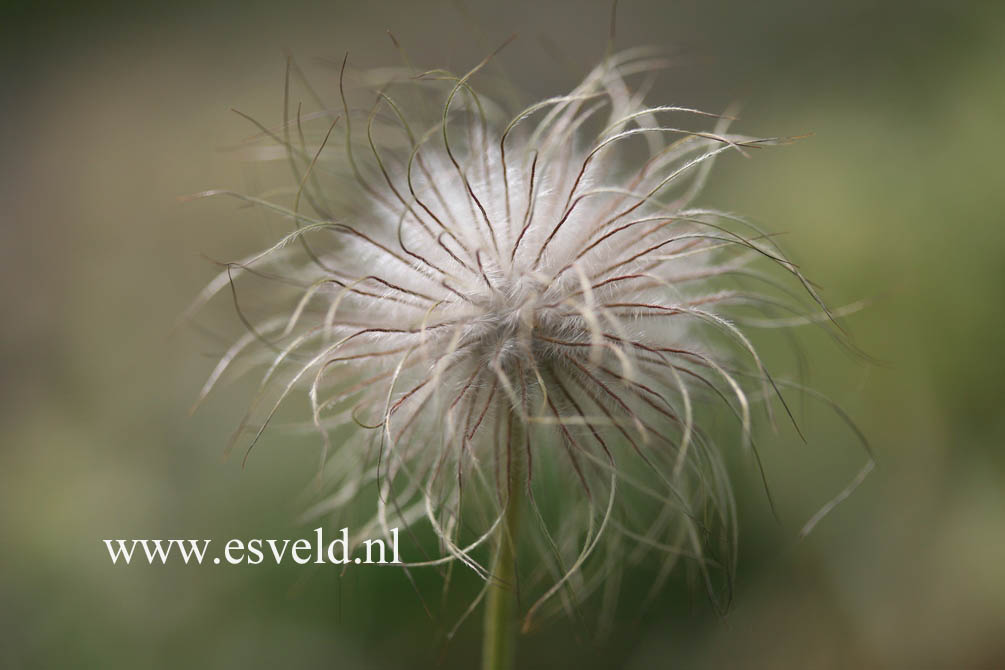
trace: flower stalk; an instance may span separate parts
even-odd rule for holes
[[[526,431],[521,418],[516,418],[511,424],[509,445],[504,517],[498,531],[493,565],[492,578],[487,587],[483,637],[483,670],[512,670],[515,664],[518,594],[518,579],[516,565],[518,540],[524,494],[524,483],[527,479],[526,442]]]

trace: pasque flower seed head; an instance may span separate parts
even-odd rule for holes
[[[242,306],[266,300],[238,289],[246,279],[273,279],[269,300],[281,306],[254,323],[241,311],[248,330],[222,358],[205,390],[239,357],[263,361],[265,377],[241,430],[260,435],[282,400],[305,389],[313,421],[325,444],[322,484],[325,496],[312,513],[326,515],[368,495],[373,515],[353,530],[360,539],[396,527],[431,528],[440,552],[411,566],[464,566],[491,584],[494,570],[488,558],[515,494],[525,501],[516,574],[529,622],[540,613],[566,608],[595,592],[611,603],[622,566],[654,552],[665,561],[658,583],[683,557],[715,594],[734,566],[736,513],[720,445],[698,418],[714,411],[737,418],[742,445],[749,445],[753,403],[781,398],[745,330],[771,321],[751,315],[790,309],[827,314],[812,287],[766,234],[736,215],[694,205],[717,155],[745,153],[780,142],[728,133],[731,119],[677,106],[648,106],[629,82],[660,67],[659,55],[640,48],[609,56],[572,91],[511,113],[474,88],[482,64],[460,78],[443,71],[384,73],[369,110],[321,109],[327,132],[311,134],[299,109],[279,130],[261,129],[294,168],[297,182],[287,201],[240,196],[291,221],[291,231],[263,252],[227,267],[199,299],[232,289]]]

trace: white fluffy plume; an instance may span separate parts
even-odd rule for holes
[[[593,593],[613,599],[621,566],[654,553],[664,560],[659,583],[681,557],[697,570],[714,594],[729,580],[735,556],[735,509],[721,453],[698,418],[713,410],[736,419],[748,446],[753,403],[780,397],[744,330],[748,326],[782,325],[793,312],[814,319],[828,314],[811,287],[768,237],[737,216],[693,205],[716,156],[778,142],[728,134],[729,119],[679,107],[649,106],[626,82],[660,65],[653,53],[638,49],[609,57],[567,95],[546,100],[510,116],[471,87],[473,71],[460,78],[441,71],[386,77],[369,112],[322,111],[331,127],[309,146],[299,113],[278,131],[265,131],[297,170],[292,205],[240,196],[290,219],[297,227],[272,247],[228,268],[205,290],[197,305],[252,278],[276,279],[269,300],[281,305],[249,328],[220,361],[203,394],[236,359],[265,364],[260,391],[236,438],[251,434],[252,445],[284,398],[307,391],[314,425],[324,438],[322,499],[313,514],[337,513],[353,501],[371,500],[372,518],[352,530],[362,539],[396,527],[432,528],[440,552],[410,565],[462,566],[491,581],[488,554],[512,492],[507,484],[515,461],[529,512],[522,526],[518,575],[528,618],[564,608]],[[241,293],[243,305],[257,300]]]

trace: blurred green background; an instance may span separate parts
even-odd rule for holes
[[[186,414],[213,362],[213,349],[188,332],[170,335],[176,317],[215,271],[202,256],[233,259],[275,237],[256,214],[224,201],[179,202],[178,196],[213,188],[249,189],[247,167],[223,148],[251,133],[229,106],[275,124],[281,120],[284,47],[293,51],[320,89],[334,91],[334,76],[314,58],[340,59],[346,49],[359,67],[396,64],[390,28],[417,64],[464,70],[513,32],[520,36],[499,60],[530,99],[565,91],[602,55],[608,30],[608,2],[327,2],[5,4],[0,12],[0,367],[0,667],[474,667],[481,625],[476,617],[446,646],[405,577],[397,570],[312,570],[297,566],[112,566],[101,538],[300,538],[313,526],[297,524],[316,463],[318,441],[268,433],[245,469],[221,453],[247,399],[247,385],[219,392],[192,418]],[[721,619],[700,594],[677,582],[643,614],[632,611],[652,574],[637,570],[626,582],[615,627],[608,638],[593,642],[590,632],[560,621],[521,639],[521,667],[734,668],[1005,668],[1005,337],[1005,192],[1001,162],[1005,117],[1005,4],[968,2],[622,1],[618,16],[617,45],[656,44],[679,54],[649,100],[718,110],[743,101],[741,132],[814,135],[793,145],[722,162],[703,201],[751,216],[784,235],[784,244],[833,306],[870,298],[870,307],[846,321],[858,345],[885,364],[873,365],[846,354],[824,338],[807,338],[811,385],[832,395],[859,423],[875,446],[878,468],[857,493],[801,542],[794,541],[801,522],[853,476],[863,459],[850,434],[819,412],[806,412],[806,445],[786,433],[766,441],[766,471],[782,515],[774,521],[750,464],[740,464],[741,559],[734,608]]]

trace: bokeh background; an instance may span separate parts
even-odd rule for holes
[[[360,67],[396,64],[389,28],[419,65],[465,70],[513,32],[520,36],[498,61],[531,99],[567,90],[604,52],[610,6],[605,2],[151,2],[5,3],[0,15],[0,667],[27,667],[474,667],[481,625],[476,617],[448,645],[402,574],[394,570],[311,570],[296,566],[112,566],[101,538],[296,538],[311,531],[298,521],[316,465],[318,442],[269,433],[245,468],[221,453],[247,398],[247,384],[227,387],[191,418],[187,412],[217,352],[192,332],[172,333],[175,320],[215,269],[203,256],[233,259],[275,237],[258,214],[221,199],[182,203],[177,196],[214,188],[249,189],[255,176],[227,147],[251,134],[232,106],[273,124],[281,121],[284,48],[292,51],[321,90],[334,91],[335,77],[320,59],[339,60],[347,49]],[[723,618],[684,583],[675,583],[645,612],[632,611],[653,574],[642,567],[627,580],[613,631],[603,640],[569,623],[557,622],[521,639],[521,667],[640,668],[1005,668],[1005,320],[1005,193],[1002,160],[1005,114],[1005,4],[970,2],[623,0],[618,13],[617,45],[656,44],[678,54],[649,99],[716,110],[742,101],[741,131],[766,135],[814,133],[792,146],[722,161],[704,201],[752,216],[774,230],[833,306],[869,299],[869,307],[846,320],[856,343],[880,363],[848,355],[824,337],[806,339],[812,385],[834,397],[872,441],[879,466],[861,488],[802,542],[795,541],[800,523],[852,477],[864,459],[849,432],[821,412],[805,411],[806,444],[786,432],[764,441],[767,475],[781,512],[774,520],[750,463],[737,462],[742,532],[735,605]]]

